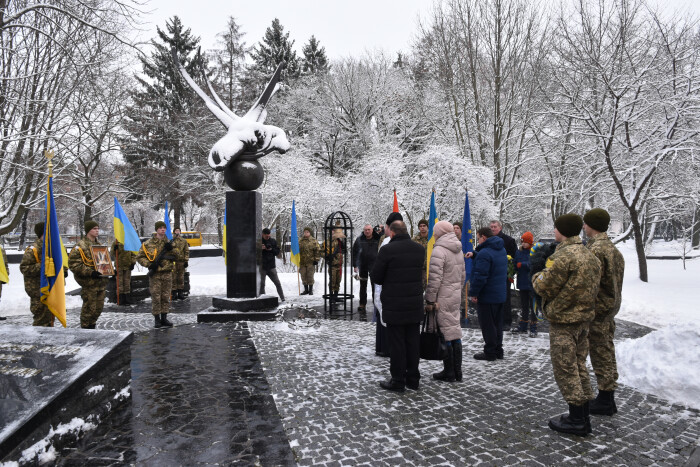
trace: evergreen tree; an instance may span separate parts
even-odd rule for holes
[[[237,108],[240,98],[241,86],[240,81],[242,78],[244,61],[248,48],[242,39],[245,33],[241,32],[240,26],[234,17],[230,16],[228,20],[226,30],[218,34],[219,40],[219,44],[222,48],[216,51],[216,57],[218,69],[218,74],[216,82],[223,91],[221,96],[224,102],[226,102],[229,108],[235,111],[240,111],[243,109]]]
[[[158,41],[151,40],[154,50],[150,57],[140,57],[144,76],[135,76],[139,87],[131,92],[131,105],[127,108],[125,128],[128,134],[122,143],[122,150],[126,161],[132,170],[134,191],[139,194],[154,193],[156,205],[170,199],[174,214],[174,227],[179,227],[182,205],[186,199],[193,196],[190,187],[180,183],[182,170],[195,164],[199,165],[201,161],[193,161],[198,155],[201,159],[202,150],[187,129],[198,126],[191,121],[199,114],[201,104],[193,92],[181,78],[171,56],[171,48],[175,49],[180,61],[192,76],[198,76],[204,60],[199,52],[191,56],[198,46],[199,38],[192,35],[189,28],[185,29],[178,17],[174,17],[166,22],[166,32],[157,27]]]
[[[325,50],[325,47],[320,47],[320,42],[312,35],[307,44],[303,46],[302,51],[304,56],[302,62],[302,72],[313,74],[326,72],[329,68],[328,61]]]
[[[289,32],[285,33],[279,19],[275,18],[271,26],[267,28],[263,39],[253,51],[251,55],[255,63],[253,67],[255,72],[263,76],[263,87],[280,62],[284,61],[288,64],[282,74],[282,81],[288,82],[289,79],[298,77],[300,71],[299,60],[293,48],[294,42],[289,40]]]

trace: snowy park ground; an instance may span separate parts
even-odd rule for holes
[[[700,258],[688,260],[684,271],[682,260],[648,260],[649,282],[644,283],[638,279],[638,266],[632,242],[619,245],[626,261],[622,308],[617,318],[650,327],[656,330],[643,337],[618,341],[616,348],[621,383],[679,404],[700,409],[700,288],[697,283],[700,276]],[[192,295],[225,295],[225,268],[222,257],[191,258],[189,266]],[[3,286],[0,313],[4,316],[29,315],[29,300],[24,291],[18,264],[10,264],[10,283]],[[315,296],[298,296],[297,275],[289,266],[279,265],[278,272],[288,302],[316,306],[322,304],[321,294],[324,278],[322,273],[316,273]],[[653,255],[678,255],[678,246],[672,242],[658,242],[653,245]],[[82,302],[79,296],[67,296],[67,308],[79,308]],[[523,344],[539,347],[546,334],[535,340],[529,340]],[[79,286],[69,274],[66,290],[73,290]],[[265,292],[275,295],[274,285],[268,279]],[[358,296],[359,282],[354,280],[355,296]]]

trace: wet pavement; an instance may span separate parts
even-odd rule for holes
[[[593,417],[593,436],[582,438],[556,434],[547,428],[547,419],[566,410],[553,378],[544,323],[537,338],[508,333],[504,336],[505,360],[483,363],[470,358],[484,345],[474,319],[464,334],[464,383],[437,383],[429,375],[440,369],[441,363],[421,361],[422,385],[418,392],[386,393],[377,384],[388,376],[388,360],[374,356],[375,323],[361,321],[356,312],[353,320],[315,319],[315,311],[305,310],[306,318],[291,325],[285,322],[196,324],[196,312],[211,306],[211,297],[192,297],[174,304],[170,318],[175,328],[154,330],[148,302],[130,308],[107,306],[97,328],[135,331],[132,347],[132,402],[108,417],[74,448],[61,453],[56,465],[505,465],[684,465],[700,440],[700,416],[697,410],[685,408],[622,385],[616,394],[620,413],[614,417]],[[618,320],[617,333],[619,338],[637,338],[652,329]],[[78,310],[68,310],[69,325],[76,327]],[[28,317],[12,317],[13,324],[30,321]],[[293,317],[298,311],[291,308],[284,316]]]

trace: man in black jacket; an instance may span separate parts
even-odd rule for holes
[[[360,282],[359,301],[358,311],[362,315],[366,315],[367,293],[367,285],[369,273],[373,267],[377,256],[379,244],[379,235],[375,232],[371,225],[368,224],[363,227],[363,234],[357,238],[353,246],[353,260],[354,272],[359,275]],[[374,282],[370,280],[372,296],[374,301]]]
[[[411,240],[404,222],[395,220],[390,226],[389,233],[391,241],[379,251],[371,276],[375,283],[382,285],[381,297],[383,321],[387,324],[387,331],[389,343],[391,379],[379,383],[383,389],[404,393],[406,386],[414,390],[418,389],[420,374],[418,369],[420,354],[420,326],[424,313],[422,273],[425,251],[421,245]]]
[[[516,241],[511,237],[503,232],[501,222],[497,220],[491,220],[489,226],[489,227],[493,235],[499,237],[503,240],[505,249],[508,256],[514,259],[518,249]],[[506,286],[506,301],[504,302],[502,310],[503,324],[503,329],[510,329],[512,322],[511,291],[511,281],[506,277],[505,288]]]
[[[283,291],[277,274],[275,258],[280,252],[280,250],[275,239],[271,239],[271,230],[265,227],[262,232],[262,260],[260,268],[261,283],[260,284],[260,295],[265,294],[265,286],[266,276],[270,277],[271,281],[275,284],[280,300],[285,301]]]

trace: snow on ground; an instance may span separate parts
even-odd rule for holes
[[[620,382],[684,405],[700,408],[700,297],[700,258],[688,260],[684,269],[682,260],[648,260],[649,282],[645,283],[639,280],[638,266],[633,243],[629,241],[618,245],[626,260],[622,307],[617,317],[657,329],[643,338],[619,342],[616,347]],[[226,295],[225,266],[222,257],[190,258],[189,266],[192,295]],[[22,278],[17,263],[10,266],[10,283],[3,286],[0,313],[5,316],[29,313],[29,299],[24,291]],[[323,273],[315,274],[316,285],[313,296],[300,296],[297,275],[289,265],[283,265],[278,259],[278,271],[287,302],[310,305],[322,305]],[[681,246],[673,242],[661,242],[653,244],[653,255],[680,255]],[[80,296],[67,296],[67,306],[74,309],[81,306]],[[266,294],[276,295],[275,286],[267,279]],[[71,274],[67,280],[67,291],[78,287]],[[353,280],[355,297],[359,294],[359,281]]]

